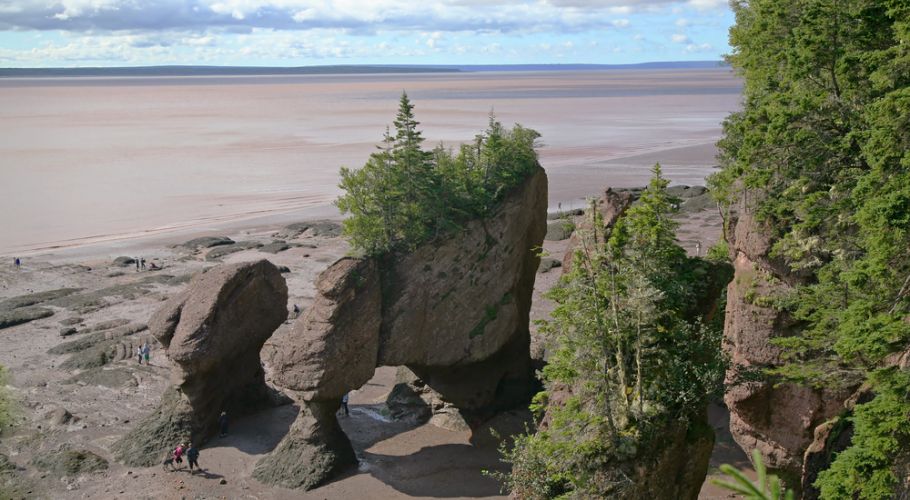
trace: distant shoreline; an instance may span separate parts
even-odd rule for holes
[[[632,64],[524,64],[502,65],[341,65],[281,67],[227,66],[146,66],[124,67],[20,68],[0,68],[0,78],[110,77],[199,76],[268,76],[303,75],[393,74],[534,71],[569,71],[624,70],[636,69],[649,70],[674,69],[710,69],[724,66],[723,61],[683,61],[681,62],[652,62]]]

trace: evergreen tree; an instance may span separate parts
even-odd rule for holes
[[[387,128],[382,144],[361,169],[342,168],[340,174],[343,193],[335,202],[341,212],[351,214],[343,223],[345,234],[349,236],[354,248],[373,256],[399,250],[408,251],[427,241],[456,230],[469,220],[489,215],[507,193],[538,168],[536,150],[537,132],[517,125],[511,129],[504,128],[491,114],[489,128],[477,136],[474,145],[462,145],[456,155],[441,145],[432,151],[422,149],[423,138],[413,112],[414,107],[406,93],[402,93],[394,123],[394,135]]]
[[[899,481],[894,468],[910,454],[910,389],[907,372],[888,365],[887,357],[910,349],[910,198],[910,5],[905,0],[753,0],[733,2],[737,23],[731,30],[732,63],[745,79],[745,107],[726,121],[720,146],[722,170],[710,180],[713,190],[727,205],[746,199],[766,226],[775,230],[771,257],[785,264],[802,282],[791,297],[782,297],[775,303],[806,325],[801,335],[780,340],[791,363],[768,374],[815,386],[854,386],[864,381],[877,395],[871,402],[857,406],[852,418],[856,429],[850,448],[837,456],[830,470],[820,474],[818,483],[825,498],[889,498]]]
[[[543,372],[546,390],[535,398],[535,409],[547,412],[547,427],[533,435],[520,437],[506,457],[513,465],[512,474],[504,478],[512,493],[522,498],[551,498],[570,493],[581,498],[621,497],[625,487],[622,465],[648,453],[650,445],[659,441],[659,432],[673,423],[687,425],[705,411],[708,397],[718,391],[724,368],[720,346],[720,325],[705,325],[690,311],[698,284],[689,271],[698,259],[688,259],[675,240],[676,223],[672,219],[676,200],[669,196],[658,164],[654,167],[652,180],[640,199],[612,228],[605,227],[595,204],[589,211],[592,229],[582,235],[570,269],[548,296],[558,304],[540,330],[548,339],[552,354]]]

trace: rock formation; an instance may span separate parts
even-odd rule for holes
[[[164,449],[180,441],[206,439],[216,430],[218,416],[223,409],[233,415],[250,411],[272,402],[273,395],[266,385],[259,355],[263,344],[287,316],[287,287],[277,268],[266,260],[219,266],[195,277],[185,291],[168,300],[151,318],[150,331],[165,348],[167,356],[173,363],[171,378],[173,386],[164,393],[159,408],[116,444],[113,449],[119,459],[130,465],[151,465],[157,461]]]
[[[770,257],[772,230],[755,220],[746,204],[739,207],[737,216],[731,220],[727,235],[734,267],[734,279],[728,286],[725,325],[725,346],[730,356],[731,366],[727,373],[725,402],[730,411],[730,430],[737,443],[748,453],[753,449],[759,449],[766,464],[791,487],[799,487],[805,450],[813,442],[815,428],[842,410],[851,392],[820,390],[789,383],[776,385],[761,374],[761,370],[781,364],[780,349],[771,343],[771,339],[798,334],[800,326],[785,312],[772,307],[770,298],[786,293],[801,277],[789,272],[785,264]]]
[[[316,300],[289,332],[273,338],[270,360],[276,384],[291,391],[303,410],[291,430],[271,455],[260,461],[253,475],[265,483],[312,489],[355,461],[351,446],[338,425],[334,413],[343,394],[368,382],[377,366],[407,366],[442,402],[447,411],[459,411],[472,420],[527,401],[534,384],[529,355],[529,314],[534,281],[539,262],[538,251],[546,231],[547,180],[541,168],[506,197],[491,217],[470,222],[458,233],[423,245],[411,253],[390,255],[381,259],[342,258],[327,269],[318,279]]]
[[[608,227],[612,226],[619,217],[623,215],[626,211],[639,196],[641,190],[622,189],[618,190],[608,187],[597,201],[597,207],[602,217],[604,225]],[[575,250],[579,243],[579,232],[590,231],[592,226],[589,216],[583,215],[575,218],[576,224],[575,231],[570,238],[562,262],[563,272],[569,272]]]

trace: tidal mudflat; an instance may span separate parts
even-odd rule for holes
[[[660,160],[673,183],[700,184],[714,164],[714,148],[723,118],[740,106],[741,83],[727,67],[707,70],[640,70],[254,77],[0,79],[0,210],[4,218],[0,255],[47,253],[94,243],[120,250],[139,240],[178,240],[192,233],[266,226],[316,216],[332,216],[339,166],[361,166],[394,116],[399,94],[405,89],[412,98],[428,144],[454,145],[470,138],[485,126],[491,109],[504,124],[517,122],[542,132],[541,160],[550,177],[550,204],[578,205],[605,185],[626,186],[645,184],[649,166]]]

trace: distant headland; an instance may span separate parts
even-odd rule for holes
[[[375,74],[443,73],[464,72],[550,71],[615,70],[647,69],[651,70],[672,69],[705,69],[716,68],[726,64],[721,61],[679,61],[675,62],[651,62],[632,64],[521,64],[499,65],[337,65],[282,67],[236,66],[207,66],[185,65],[118,67],[0,68],[0,77],[110,77],[201,76],[259,76],[284,75]]]

